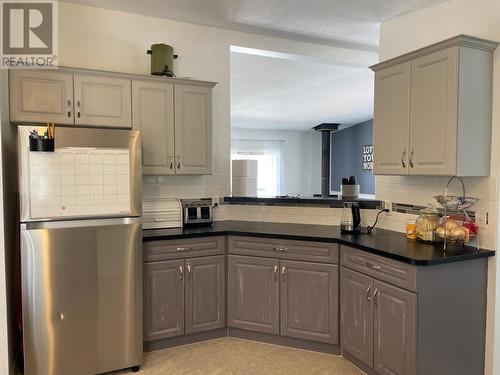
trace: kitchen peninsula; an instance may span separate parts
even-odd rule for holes
[[[371,234],[345,235],[335,226],[238,221],[219,221],[210,226],[179,229],[143,230],[145,283],[145,350],[152,350],[226,335],[329,353],[340,354],[366,372],[388,373],[389,369],[399,374],[477,374],[484,365],[487,258],[495,255],[492,251],[460,246],[443,251],[442,246],[409,241],[400,233],[378,229]],[[161,316],[170,305],[170,315],[177,318],[162,322]]]

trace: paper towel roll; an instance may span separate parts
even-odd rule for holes
[[[257,197],[257,160],[232,160],[232,196],[236,196]]]
[[[241,177],[252,177],[257,178],[257,160],[232,160],[232,176]]]

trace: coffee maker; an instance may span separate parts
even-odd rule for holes
[[[361,231],[361,221],[359,204],[356,202],[344,202],[340,225],[341,231],[343,233],[351,233],[349,234],[358,233]]]

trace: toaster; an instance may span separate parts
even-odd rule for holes
[[[204,198],[200,199],[182,199],[183,222],[185,226],[196,225],[209,225],[213,223],[213,210],[214,206],[211,198]]]

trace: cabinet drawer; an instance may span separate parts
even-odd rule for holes
[[[392,260],[343,245],[341,246],[342,256],[342,265],[349,268],[353,269],[375,278],[403,288],[408,290],[417,291],[417,271],[415,266]]]
[[[225,253],[225,237],[204,237],[202,238],[195,238],[176,240],[167,240],[144,242],[143,247],[143,256],[145,262],[159,261],[173,259],[223,254]]]
[[[283,259],[311,261],[326,263],[338,263],[339,259],[339,255],[338,244],[317,242],[302,241],[275,239],[252,237],[246,237],[230,236],[228,242],[229,253],[236,254],[278,258]]]

